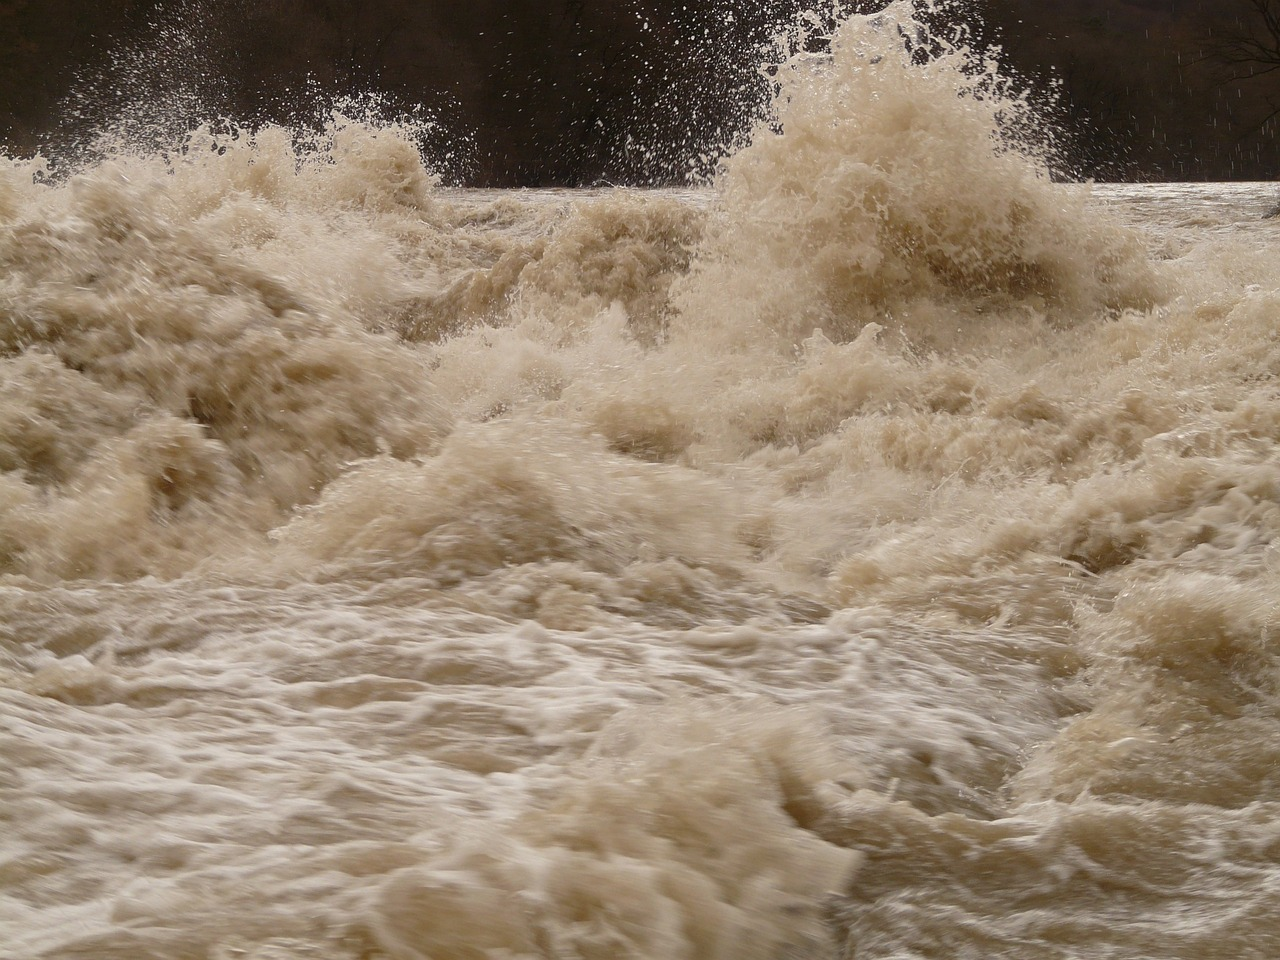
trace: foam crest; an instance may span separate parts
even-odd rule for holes
[[[927,27],[914,3],[899,0],[875,15],[844,17],[825,41],[829,53],[799,53],[777,66],[772,114],[747,147],[729,158],[718,178],[719,211],[689,283],[681,287],[681,305],[694,325],[717,324],[724,340],[798,342],[817,326],[832,340],[850,340],[868,321],[903,327],[916,341],[949,343],[955,326],[981,322],[982,311],[1015,307],[1065,318],[1086,312],[1148,307],[1160,296],[1137,238],[1084,212],[1085,194],[1066,192],[1052,182],[1047,161],[1024,133],[1037,128],[1032,109],[1009,80],[964,44],[963,34],[947,37]]]
[[[457,429],[436,455],[419,463],[382,458],[361,464],[327,487],[319,501],[275,534],[283,562],[328,579],[416,577],[442,588],[463,588],[469,597],[487,596],[496,609],[522,610],[534,603],[539,617],[558,626],[589,624],[594,606],[668,619],[707,603],[736,603],[721,595],[747,576],[749,553],[741,533],[743,498],[731,487],[685,468],[637,461],[609,450],[599,440],[548,422],[518,421]]]
[[[1088,673],[1092,710],[1072,723],[1020,776],[1020,787],[1029,795],[1071,799],[1082,795],[1196,804],[1235,809],[1273,800],[1280,786],[1275,772],[1280,761],[1280,649],[1275,641],[1275,572],[1250,580],[1203,572],[1170,573],[1137,583],[1119,597],[1113,610],[1084,616],[1093,662]]]
[[[1085,799],[1071,805],[1044,804],[1025,809],[1024,815],[985,822],[949,815],[926,817],[910,805],[863,793],[847,804],[844,842],[864,852],[865,862],[848,887],[848,900],[833,911],[841,946],[862,956],[881,958],[935,954],[962,956],[1014,955],[1043,960],[1075,955],[1198,958],[1242,950],[1270,935],[1276,873],[1270,823],[1276,812],[1274,803],[1231,812],[1156,803],[1107,804]],[[1195,902],[1194,918],[1188,916],[1187,903]]]
[[[342,122],[331,128],[324,156],[297,153],[275,130],[247,139],[195,135],[183,160],[128,155],[90,168],[61,183],[34,183],[12,193],[19,207],[0,235],[0,262],[4,262],[1,395],[6,408],[0,440],[15,508],[6,512],[11,570],[59,576],[124,576],[178,572],[202,558],[201,541],[234,543],[261,534],[296,504],[307,502],[351,460],[385,450],[402,457],[424,453],[440,438],[448,418],[430,389],[425,361],[372,329],[402,290],[387,282],[371,304],[360,284],[376,273],[393,282],[403,271],[403,261],[379,251],[376,218],[406,207],[415,213],[432,185],[415,147],[393,129],[371,131]],[[360,270],[348,272],[343,260],[368,254]],[[95,519],[92,503],[115,504]]]
[[[475,949],[533,953],[543,950],[579,957],[776,957],[782,950],[809,956],[829,948],[821,914],[824,897],[839,886],[859,857],[810,833],[840,788],[830,781],[844,771],[824,747],[824,737],[792,712],[700,709],[641,711],[620,715],[602,735],[594,753],[557,786],[554,801],[520,819],[510,836],[465,835],[439,858],[390,877],[377,904],[373,929],[381,946],[408,955],[450,955]],[[499,906],[515,901],[526,908],[514,913]]]

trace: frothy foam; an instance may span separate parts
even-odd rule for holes
[[[445,189],[420,156],[412,128],[337,115],[321,133],[201,129],[170,151],[124,150],[68,175],[19,159],[0,164],[0,940],[22,957],[324,958],[986,956],[1248,956],[1277,937],[1275,576],[1277,393],[1275,230],[1262,200],[1223,188],[1089,188],[1054,183],[1043,155],[1018,138],[1032,114],[990,64],[901,3],[835,24],[825,54],[782,61],[773,113],[708,191],[496,195]]]
[[[1160,294],[1136,238],[1095,223],[1083,210],[1087,194],[1065,192],[1051,184],[1048,163],[1024,137],[1032,109],[996,68],[963,44],[931,32],[912,3],[900,0],[873,17],[848,17],[826,38],[829,54],[799,53],[777,67],[775,109],[750,146],[728,159],[719,183],[718,216],[682,296],[691,323],[718,321],[727,340],[799,342],[816,327],[832,340],[851,340],[869,321],[902,328],[916,342],[947,344],[956,329],[981,323],[984,311],[1017,309],[1058,318],[1152,306]]]

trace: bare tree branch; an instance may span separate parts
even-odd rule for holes
[[[1280,0],[1237,0],[1236,6],[1242,8],[1236,13],[1230,26],[1222,25],[1215,28],[1202,60],[1216,63],[1224,68],[1219,82],[1226,84],[1255,79],[1280,69]]]

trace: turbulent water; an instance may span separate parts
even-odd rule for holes
[[[442,189],[403,129],[339,118],[305,144],[281,130],[195,135],[172,152],[122,151],[69,177],[46,177],[40,161],[6,160],[0,170],[0,953],[7,960],[473,960],[653,958],[1273,958],[1280,954],[1280,495],[1280,283],[1275,193],[1265,185],[1094,187],[1055,184],[1037,155],[1009,140],[1026,118],[998,77],[960,48],[907,49],[916,27],[851,18],[828,55],[781,67],[771,121],[705,191],[484,194]]]

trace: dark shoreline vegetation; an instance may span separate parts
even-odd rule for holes
[[[144,117],[132,134],[165,138],[212,117],[305,126],[343,96],[367,95],[386,116],[415,115],[432,120],[422,146],[449,181],[478,187],[681,183],[708,161],[699,158],[746,126],[766,84],[758,65],[783,24],[792,22],[805,5],[799,0],[708,0],[475,0],[466,4],[396,0],[100,0],[0,0],[0,145],[11,154],[73,155],[123,117]],[[975,46],[1001,49],[1001,60],[1044,101],[1064,175],[1105,180],[1266,180],[1276,178],[1276,108],[1280,97],[1280,40],[1267,29],[1279,22],[1280,0],[971,0],[939,13],[966,25]],[[874,10],[883,0],[844,3],[845,10]]]

